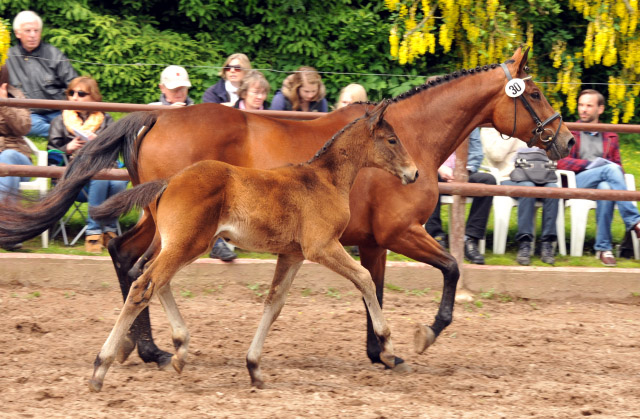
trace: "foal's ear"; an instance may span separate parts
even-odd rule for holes
[[[369,125],[372,130],[379,126],[383,120],[384,114],[388,106],[392,102],[387,99],[381,102],[373,109],[369,115]]]

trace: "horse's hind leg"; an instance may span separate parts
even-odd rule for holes
[[[149,247],[155,234],[155,223],[147,210],[141,219],[132,229],[110,241],[108,247],[118,278],[123,298],[125,302],[131,285],[142,273],[139,259]],[[124,362],[137,345],[139,355],[144,362],[156,362],[159,368],[165,368],[171,361],[172,354],[161,350],[155,345],[152,335],[148,308],[145,308],[136,318],[118,355],[118,362]],[[143,261],[142,265],[147,262]]]
[[[287,293],[296,274],[301,266],[304,259],[301,255],[279,255],[274,276],[269,293],[265,301],[263,315],[246,357],[246,363],[251,379],[251,385],[260,388],[264,388],[264,383],[260,367],[260,362],[262,350],[268,331],[279,315],[285,302]]]
[[[168,317],[172,330],[172,339],[176,352],[172,358],[172,365],[177,372],[181,373],[186,361],[190,336],[186,325],[179,311],[171,290],[170,284],[167,284],[158,291],[158,296]]]
[[[379,341],[380,350],[379,358],[383,364],[390,368],[395,369],[396,364],[393,347],[390,336],[391,334],[377,299],[374,286],[369,272],[352,258],[351,258],[337,240],[324,248],[315,249],[314,254],[305,252],[305,256],[309,259],[325,265],[330,269],[352,281],[358,289],[362,293],[368,313],[371,319],[373,332]]]

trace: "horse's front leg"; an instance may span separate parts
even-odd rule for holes
[[[115,238],[109,242],[108,249],[116,271],[124,302],[125,302],[132,283],[142,274],[142,269],[147,260],[139,259],[151,245],[155,232],[155,223],[146,210],[142,217],[134,227],[122,235]],[[153,341],[150,322],[149,309],[145,308],[134,321],[119,351],[117,358],[118,362],[123,363],[135,348],[137,343],[139,355],[144,362],[156,362],[161,370],[171,363],[172,354],[159,349]]]
[[[386,249],[377,246],[359,245],[361,263],[369,272],[376,289],[376,296],[381,309],[383,306],[384,282],[386,259]],[[367,338],[366,343],[367,355],[372,363],[382,363],[380,356],[381,348],[378,339],[373,330],[370,313],[367,308]],[[396,356],[394,361],[395,365],[394,371],[400,372],[411,370],[402,358]],[[365,301],[365,308],[368,306]]]
[[[279,315],[286,299],[287,293],[297,272],[300,268],[304,259],[301,255],[279,255],[274,276],[269,293],[264,303],[264,308],[263,315],[246,357],[246,363],[251,379],[251,385],[260,388],[264,388],[264,382],[260,368],[260,361],[263,347],[268,331]]]
[[[391,250],[421,262],[429,264],[441,271],[443,275],[443,290],[438,312],[431,327],[423,324],[418,325],[414,339],[414,348],[417,353],[421,353],[434,343],[438,335],[452,322],[457,283],[459,278],[459,272],[458,265],[454,257],[442,248],[438,242],[429,235],[421,225],[416,223],[407,230],[394,236],[393,241],[385,244]]]
[[[367,311],[370,316],[373,333],[377,339],[380,350],[378,352],[378,359],[386,366],[392,369],[396,370],[396,360],[391,339],[391,333],[383,314],[376,293],[369,271],[356,262],[344,249],[337,240],[321,248],[314,249],[313,253],[309,252],[304,254],[307,258],[327,266],[328,268],[352,281],[353,283],[362,294]]]

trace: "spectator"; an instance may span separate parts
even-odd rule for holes
[[[299,68],[292,74],[288,76],[283,82],[282,89],[277,91],[274,95],[270,109],[275,110],[314,112],[328,112],[328,105],[325,96],[325,87],[318,72],[312,67],[303,66]]]
[[[161,93],[159,101],[157,102],[149,103],[152,105],[189,106],[194,104],[194,102],[188,95],[189,89],[191,85],[187,71],[183,67],[172,65],[165,68],[161,74],[159,86]]]
[[[510,175],[514,168],[516,152],[527,148],[526,143],[516,138],[503,139],[500,134],[494,128],[481,128],[481,138],[487,166],[494,167],[500,171],[498,180],[502,185],[558,187],[557,183],[550,182],[543,184],[537,184],[531,181],[514,181],[510,179]],[[532,243],[534,239],[535,227],[534,223],[536,198],[526,197],[518,197],[518,204],[518,231],[515,238],[518,244],[517,262],[521,265],[530,265],[531,259]],[[558,211],[558,199],[544,198],[543,203],[542,228],[540,255],[543,262],[551,265],[555,264],[553,242],[557,240],[556,220]]]
[[[574,131],[573,133],[576,142],[570,152],[569,156],[559,160],[558,169],[575,171],[576,175],[576,187],[581,188],[588,188],[622,190],[627,190],[619,150],[618,134],[610,132],[596,132]],[[616,266],[616,261],[612,251],[611,225],[613,216],[614,205],[617,205],[627,230],[635,230],[636,234],[640,237],[640,214],[631,201],[604,201],[597,201],[596,216],[596,223],[597,227],[595,244],[596,256],[606,266]],[[580,92],[578,99],[579,122],[590,123],[599,123],[599,117],[604,111],[604,96],[596,90],[588,89]]]
[[[69,62],[68,58],[57,48],[47,43],[41,42],[42,20],[37,14],[31,11],[22,11],[14,18],[13,27],[18,43],[10,48],[7,63],[10,74],[10,84],[21,90],[28,99],[64,100],[68,83],[78,75]],[[60,110],[54,110],[37,108],[31,110],[31,129],[28,135],[48,137],[51,121],[60,114]]]
[[[31,122],[29,110],[24,108],[5,106],[0,106],[0,163],[16,165],[31,165],[31,150],[22,137],[29,131]],[[19,187],[20,180],[28,181],[30,179],[13,176],[0,177],[0,201],[14,197],[18,193]],[[25,98],[20,90],[8,84],[9,78],[9,71],[7,65],[0,66],[0,98]],[[16,250],[22,246],[18,244],[10,247],[2,247],[6,250]]]
[[[335,106],[336,109],[339,109],[352,103],[359,102],[365,102],[368,100],[366,91],[362,85],[356,83],[352,83],[343,88],[340,92],[338,100]]]
[[[98,111],[70,110],[64,110],[61,115],[52,120],[49,138],[49,146],[64,152],[70,158],[88,142],[93,139],[113,122],[113,118],[108,114]],[[100,253],[112,238],[116,237],[117,226],[116,219],[106,221],[101,225],[89,216],[87,226],[85,241],[85,248],[87,252]],[[68,100],[76,102],[100,102],[102,98],[97,82],[93,78],[84,76],[73,79],[69,84],[67,92]],[[88,185],[88,203],[90,207],[99,205],[111,196],[125,189],[129,181],[105,180],[97,180],[91,179]]]
[[[241,85],[237,92],[239,99],[234,106],[236,108],[246,110],[261,110],[265,109],[265,100],[270,90],[270,86],[267,80],[260,72],[252,70],[248,72],[244,77]]]
[[[229,56],[224,63],[222,68],[219,74],[221,78],[217,83],[207,89],[204,94],[202,100],[203,103],[220,103],[229,106],[234,106],[238,99],[237,90],[240,86],[246,72],[251,70],[251,64],[247,56],[241,53],[236,53]]]
[[[467,221],[465,231],[464,254],[465,259],[475,264],[484,264],[485,260],[478,248],[478,240],[484,238],[492,202],[493,196],[486,196],[482,197],[474,197]],[[483,159],[482,147],[479,129],[477,128],[470,134],[469,142],[467,168],[469,175],[468,182],[495,185],[497,180],[491,174],[478,171]],[[425,225],[427,232],[446,248],[446,236],[443,230],[440,215],[440,200],[438,200],[435,209]],[[455,154],[454,152],[438,170],[438,181],[450,182],[454,180],[453,171],[455,164]]]

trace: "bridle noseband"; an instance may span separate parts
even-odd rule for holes
[[[543,143],[546,150],[556,145],[556,140],[562,124],[562,117],[558,111],[544,121],[541,121],[534,110],[524,96],[524,94],[514,97],[514,123],[512,137],[515,133],[516,128],[517,104],[516,99],[520,99],[536,124],[536,128],[532,132],[533,135],[527,143],[527,147],[532,147],[538,139]],[[543,138],[542,135],[546,130],[550,134],[551,130],[544,128],[548,125],[556,119],[560,120],[557,130],[552,137],[549,135]],[[513,79],[508,68],[504,62],[500,64],[509,82]]]

